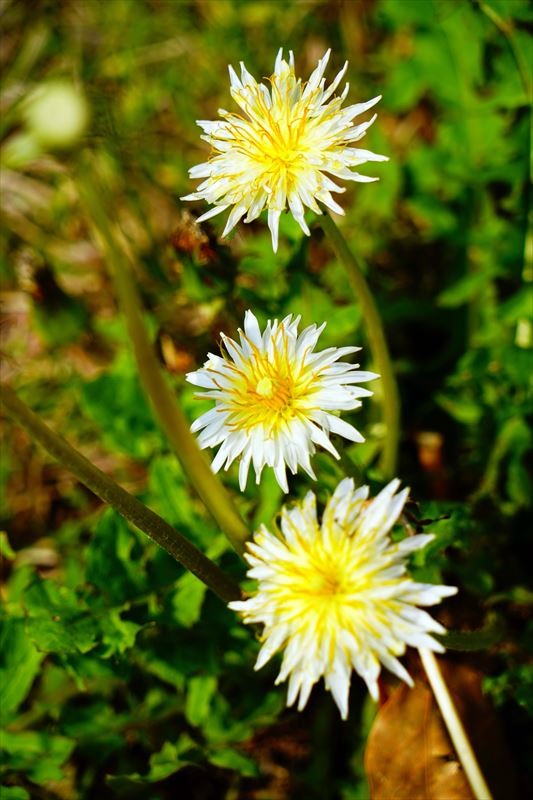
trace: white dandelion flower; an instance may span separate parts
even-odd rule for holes
[[[206,179],[183,200],[204,200],[214,206],[199,218],[200,222],[231,208],[223,234],[227,235],[243,216],[246,223],[256,219],[266,206],[274,251],[277,251],[279,218],[287,206],[305,234],[310,235],[303,211],[307,208],[320,215],[319,201],[339,214],[345,213],[331,195],[346,191],[330,178],[371,183],[378,179],[360,174],[352,169],[369,161],[387,161],[387,157],[353,146],[361,139],[377,115],[357,125],[353,119],[371,108],[382,98],[378,96],[366,102],[342,107],[350,88],[347,83],[340,97],[334,94],[347,69],[347,62],[330,85],[326,89],[324,74],[331,50],[327,51],[306,83],[296,78],[292,51],[287,64],[280,48],[268,86],[255,80],[242,63],[240,79],[230,65],[231,95],[243,113],[239,114],[219,109],[221,119],[212,121],[199,120],[198,124],[204,131],[202,138],[212,146],[212,154],[208,161],[192,168],[189,177]]]
[[[300,466],[315,480],[310,460],[317,444],[339,459],[338,453],[328,435],[333,432],[357,443],[365,439],[352,425],[340,419],[337,412],[353,410],[361,406],[361,399],[373,393],[357,384],[380,377],[372,372],[358,371],[358,365],[338,361],[342,357],[358,351],[358,347],[329,348],[315,353],[314,349],[325,326],[310,325],[298,335],[299,316],[293,319],[291,314],[280,321],[269,322],[262,334],[254,313],[246,311],[243,332],[239,328],[240,344],[221,333],[225,350],[221,356],[211,354],[202,368],[185,376],[189,382],[206,390],[197,396],[215,400],[215,406],[196,420],[191,427],[192,432],[201,431],[198,440],[201,448],[220,446],[211,466],[216,473],[223,465],[226,470],[235,459],[240,458],[239,479],[241,490],[245,488],[250,465],[254,467],[258,484],[264,466],[272,467],[280,487],[287,493],[286,465],[294,475]]]
[[[338,486],[326,506],[320,526],[317,519],[315,495],[310,491],[301,504],[281,509],[281,535],[273,535],[263,525],[248,545],[249,576],[258,580],[258,590],[249,599],[229,603],[230,608],[241,613],[245,623],[263,624],[262,645],[255,667],[259,670],[278,650],[283,650],[282,666],[276,684],[289,679],[287,705],[293,705],[298,698],[298,710],[304,709],[314,684],[324,677],[326,689],[331,692],[343,719],[347,718],[351,671],[355,670],[365,681],[372,697],[378,699],[378,677],[383,665],[411,686],[413,681],[398,659],[409,646],[441,652],[445,649],[429,634],[444,633],[445,629],[426,612],[416,607],[432,605],[457,592],[456,587],[417,583],[406,574],[406,561],[409,554],[425,546],[434,536],[417,534],[398,543],[392,543],[389,533],[401,513],[408,494],[407,488],[396,494],[400,481],[394,480],[369,503],[367,486],[355,489],[353,480],[345,478]]]

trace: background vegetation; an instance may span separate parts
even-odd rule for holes
[[[497,795],[526,797],[532,788],[526,760],[533,748],[527,716],[533,712],[533,673],[528,510],[531,502],[531,377],[533,240],[527,230],[530,129],[528,38],[533,12],[526,0],[188,0],[180,3],[157,0],[3,0],[2,177],[3,371],[23,399],[92,460],[184,533],[239,580],[245,570],[191,491],[142,394],[127,336],[106,265],[79,196],[84,164],[94,158],[113,189],[113,204],[105,210],[124,231],[159,356],[190,420],[206,408],[183,379],[217,344],[221,329],[232,335],[249,307],[263,320],[300,312],[305,323],[328,321],[322,345],[366,344],[360,316],[343,271],[315,223],[307,240],[290,217],[283,218],[280,251],[274,256],[264,220],[239,228],[228,243],[219,241],[220,222],[195,227],[192,215],[205,211],[177,199],[191,190],[186,170],[207,154],[194,120],[215,118],[219,106],[231,108],[226,67],[242,60],[256,77],[269,75],[279,46],[294,49],[298,75],[307,76],[328,46],[332,48],[330,79],[348,58],[351,102],[384,94],[365,146],[390,156],[390,163],[374,167],[379,183],[348,188],[342,228],[350,244],[368,265],[368,277],[384,318],[400,385],[403,413],[399,476],[412,487],[411,520],[438,536],[413,566],[415,577],[458,584],[461,592],[442,607],[438,618],[457,632],[481,629],[476,652],[449,653],[450,677]],[[4,534],[0,680],[2,684],[2,800],[94,798],[338,798],[352,800],[391,796],[380,778],[393,762],[401,766],[391,785],[413,799],[415,772],[444,769],[438,751],[402,754],[410,724],[427,733],[428,714],[407,702],[385,675],[383,708],[364,751],[376,711],[358,678],[353,679],[350,720],[343,724],[324,689],[316,689],[304,714],[284,710],[285,690],[273,687],[276,665],[252,672],[258,644],[237,618],[189,574],[80,486],[14,425],[5,424],[1,477]],[[383,432],[377,400],[356,415],[368,443],[345,447],[341,467],[325,454],[317,457],[321,501],[347,470],[377,486],[375,459]],[[27,112],[30,93],[59,79],[74,87],[80,106],[73,115],[85,130],[60,146],[45,136],[49,122]],[[249,523],[269,522],[283,499],[271,475],[241,496],[233,468],[225,478]],[[292,496],[304,494],[310,483],[300,476],[291,481]],[[442,798],[434,781],[422,796]]]

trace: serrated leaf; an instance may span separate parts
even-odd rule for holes
[[[95,620],[81,604],[73,591],[64,586],[58,586],[52,581],[38,579],[26,589],[23,602],[27,609],[26,630],[28,636],[34,643],[38,650],[66,654],[78,652],[86,653],[95,646],[98,634],[98,627]]]

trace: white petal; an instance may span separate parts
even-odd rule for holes
[[[244,325],[244,330],[247,337],[257,348],[261,348],[262,344],[262,338],[257,318],[250,309],[245,312]]]
[[[200,223],[217,215],[221,213],[229,207],[229,203],[225,205],[216,206],[209,210],[196,219],[196,223]]]
[[[222,234],[223,239],[231,231],[246,212],[248,206],[241,204],[234,207],[231,212],[226,223],[226,225]]]
[[[330,414],[326,414],[330,431],[340,435],[352,441],[361,443],[365,441],[364,437],[360,433],[355,427],[336,416]]]
[[[273,252],[277,252],[278,246],[278,234],[279,220],[281,213],[281,211],[274,209],[269,208],[268,215],[268,225],[271,232]]]
[[[278,483],[283,492],[288,493],[289,490],[287,481],[285,464],[283,460],[279,460],[276,464],[274,468],[274,472]]]
[[[345,109],[344,112],[345,113],[349,112],[351,118],[359,115],[365,112],[371,108],[378,103],[381,99],[383,95],[379,95],[366,102],[357,104],[354,105]]]
[[[341,719],[346,720],[348,716],[348,700],[350,680],[346,675],[337,673],[328,675],[327,681],[329,690],[330,690],[341,714]]]

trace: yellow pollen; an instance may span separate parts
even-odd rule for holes
[[[336,595],[340,593],[341,587],[341,581],[338,575],[334,573],[324,574],[322,578],[322,583],[320,589],[320,594],[324,597],[330,596],[331,597]]]
[[[253,354],[248,364],[242,369],[235,368],[235,382],[231,392],[233,396],[226,402],[231,415],[226,423],[231,430],[250,430],[258,426],[263,426],[267,436],[272,437],[295,418],[312,410],[308,398],[315,390],[315,375],[309,371],[303,370],[297,365],[293,365],[288,354],[288,343],[284,329],[280,330],[273,353],[268,357],[249,342]]]
[[[326,563],[322,560],[311,559],[301,572],[300,572],[292,586],[292,593],[296,596],[303,598],[313,606],[317,607],[323,607],[324,603],[328,606],[332,603],[341,603],[348,588],[345,572],[341,564],[333,562]]]

